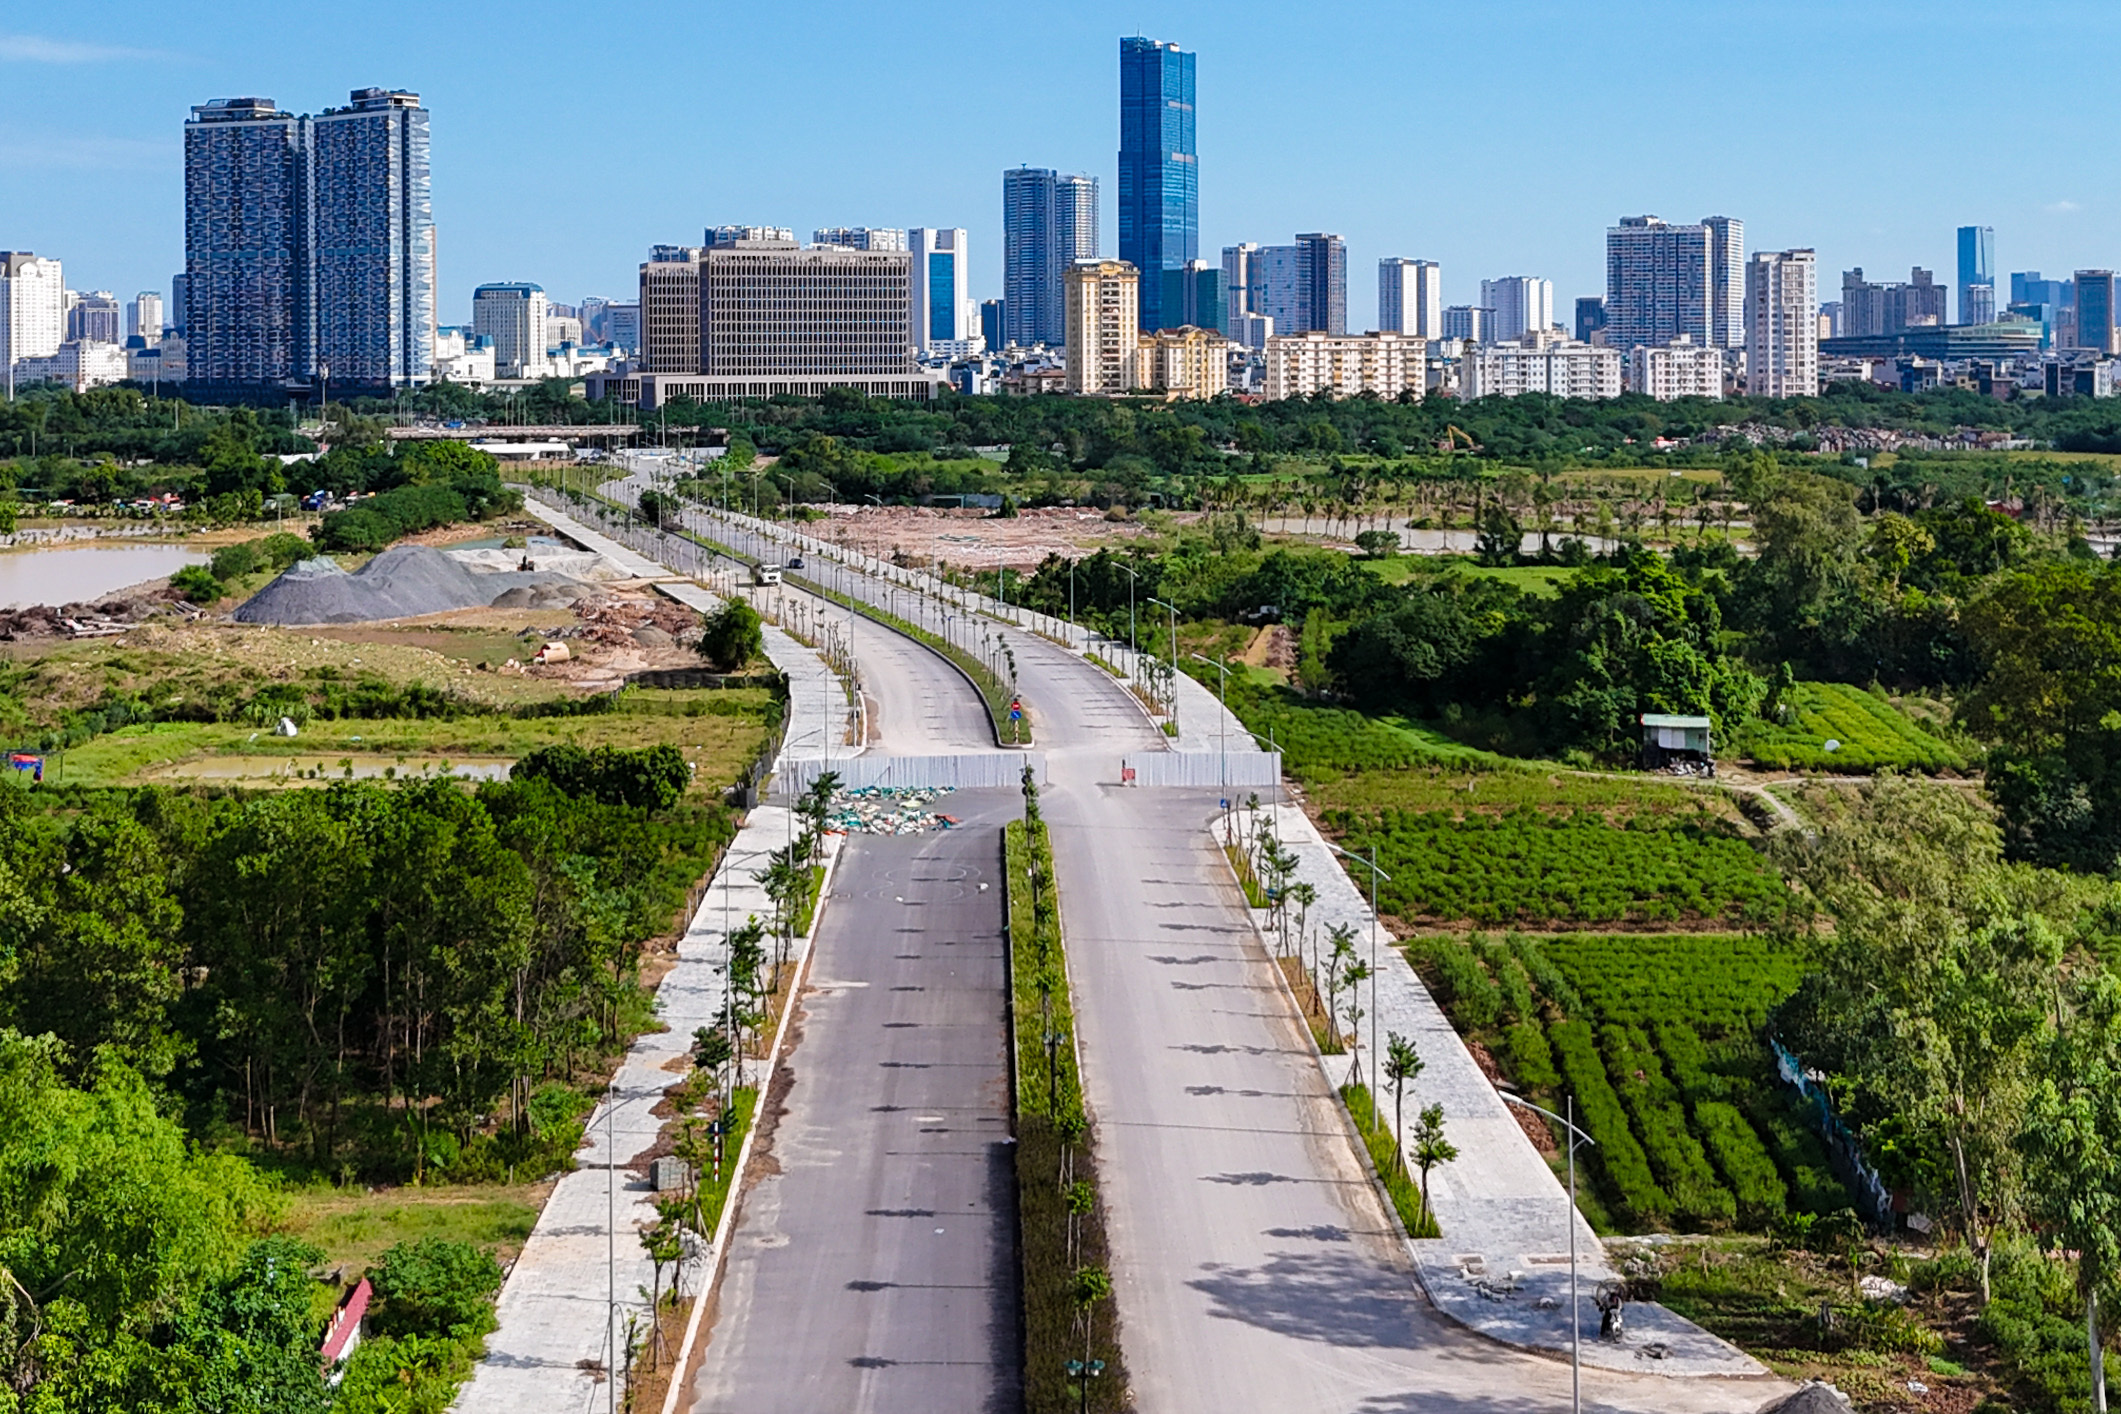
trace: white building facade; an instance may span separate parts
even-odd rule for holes
[[[1819,371],[1816,256],[1811,249],[1754,253],[1746,267],[1746,345],[1747,392],[1755,396],[1781,397],[1816,396],[1819,391]]]
[[[1723,395],[1724,351],[1719,347],[1698,345],[1685,336],[1665,346],[1637,346],[1629,353],[1627,390],[1662,401],[1688,397],[1720,399]]]
[[[1460,395],[1468,401],[1489,396],[1511,397],[1540,392],[1562,398],[1597,399],[1619,397],[1623,387],[1622,358],[1618,349],[1594,346],[1535,332],[1524,339],[1468,347],[1460,360]]]
[[[1427,340],[1442,338],[1441,269],[1438,262],[1393,257],[1379,261],[1377,328],[1382,332],[1400,333]]]
[[[1493,312],[1486,338],[1499,341],[1519,339],[1531,332],[1544,333],[1553,326],[1553,286],[1551,281],[1538,277],[1513,276],[1481,281],[1480,306]]]
[[[978,311],[969,289],[968,232],[963,228],[915,228],[907,232],[904,248],[911,256],[909,271],[909,312],[914,347],[922,357],[950,356],[954,350],[968,349],[972,340],[980,336]]]
[[[496,376],[504,378],[540,377],[550,345],[547,296],[539,285],[524,283],[502,283],[479,286],[473,297],[473,333],[491,338]]]
[[[1275,400],[1326,392],[1335,397],[1350,397],[1366,392],[1390,401],[1409,391],[1418,397],[1426,391],[1425,340],[1395,332],[1385,331],[1361,335],[1332,335],[1321,332],[1273,336],[1266,341],[1265,397]]]
[[[24,359],[47,358],[57,353],[65,335],[65,289],[61,261],[37,257],[31,252],[0,251],[0,373],[5,373],[10,386],[19,379],[13,368]]]

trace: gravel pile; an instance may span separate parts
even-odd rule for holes
[[[497,597],[519,588],[534,591],[550,586],[580,588],[561,576],[548,573],[478,573],[439,549],[405,544],[388,549],[350,575],[328,558],[299,561],[234,612],[238,622],[284,625],[334,624],[405,618],[492,604]]]

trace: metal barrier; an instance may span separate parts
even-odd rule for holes
[[[1279,752],[1149,752],[1123,758],[1122,780],[1141,786],[1204,788],[1266,788],[1275,785],[1281,777],[1281,756]]]
[[[836,773],[843,787],[945,787],[964,789],[1021,787],[1023,770],[1028,764],[1041,784],[1047,779],[1045,756],[1036,752],[993,752],[981,754],[930,756],[894,756],[870,754],[829,760],[815,757],[783,760],[775,774],[775,788],[790,795],[800,794],[827,770]]]

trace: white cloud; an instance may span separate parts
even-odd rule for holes
[[[2049,204],[2044,208],[2047,212],[2058,214],[2067,214],[2076,212],[2081,209],[2079,203],[2069,200],[2060,200]]]
[[[12,61],[57,64],[80,64],[119,60],[163,58],[152,51],[48,38],[42,36],[0,33],[0,61]]]
[[[181,162],[181,145],[171,141],[99,136],[80,136],[12,130],[0,125],[0,170],[100,169],[105,170],[166,170],[172,162]]]

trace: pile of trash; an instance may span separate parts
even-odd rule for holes
[[[902,835],[954,827],[958,819],[930,808],[938,797],[950,793],[951,787],[904,787],[872,786],[850,788],[834,793],[826,820],[826,829],[850,833]]]

